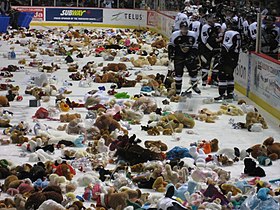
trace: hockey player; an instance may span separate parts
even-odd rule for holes
[[[189,74],[192,86],[192,88],[196,93],[200,94],[201,92],[197,85],[198,62],[197,51],[198,51],[195,45],[197,37],[193,31],[189,31],[187,21],[182,21],[180,24],[180,30],[173,32],[170,39],[170,43],[168,45],[168,56],[170,60],[174,60],[175,77],[176,89],[176,94],[179,95],[181,94],[182,86],[182,80],[184,71],[184,67],[187,67]]]
[[[222,45],[220,62],[218,66],[219,72],[218,76],[219,82],[218,90],[219,92],[219,97],[214,98],[215,101],[222,101],[224,100],[231,101],[233,100],[234,84],[234,70],[236,67],[238,63],[239,55],[241,44],[241,40],[240,33],[236,30],[238,30],[238,22],[233,19],[232,18],[228,25],[229,29],[225,32]]]
[[[220,52],[220,42],[221,44],[220,31],[221,27],[219,24],[215,23],[215,19],[213,14],[210,14],[207,19],[207,24],[203,25],[201,31],[201,44],[199,47],[201,54],[202,77],[202,86],[206,86],[208,77],[208,73],[210,68],[211,62],[213,63],[212,59],[216,54]],[[212,83],[217,81],[213,80]],[[213,78],[215,78],[215,75],[213,75]]]
[[[173,26],[173,28],[172,32],[180,30],[180,24],[182,21],[186,21],[189,25],[189,18],[186,13],[188,12],[185,10],[181,12],[180,12],[176,15],[175,20]]]

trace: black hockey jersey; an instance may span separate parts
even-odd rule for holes
[[[174,52],[175,58],[181,58],[181,57],[185,58],[189,55],[197,56],[197,47],[195,46],[197,39],[197,38],[196,34],[192,31],[187,31],[189,32],[185,35],[182,34],[181,31],[175,31],[171,36],[169,46],[170,44],[173,48],[174,46]]]

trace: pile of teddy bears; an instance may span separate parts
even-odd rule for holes
[[[162,36],[146,30],[107,30],[108,36],[101,30],[74,29],[71,25],[68,30],[55,28],[49,31],[31,30],[12,32],[4,38],[16,45],[26,48],[27,55],[34,60],[28,62],[29,58],[20,59],[19,63],[38,70],[39,74],[32,74],[26,70],[25,75],[31,74],[26,87],[24,97],[42,102],[42,106],[34,107],[34,115],[15,123],[17,112],[17,102],[21,101],[19,86],[1,84],[1,88],[9,93],[5,96],[0,96],[1,111],[0,116],[0,126],[4,131],[0,141],[3,146],[17,146],[20,150],[20,157],[27,162],[16,165],[7,158],[0,159],[0,177],[3,181],[2,193],[10,196],[0,201],[0,207],[20,210],[35,209],[67,209],[71,210],[94,209],[104,210],[109,209],[122,210],[139,209],[251,209],[257,205],[261,207],[268,205],[272,209],[279,209],[279,203],[277,199],[280,189],[274,187],[259,178],[267,176],[263,166],[268,166],[280,158],[280,143],[270,136],[261,144],[257,144],[245,149],[233,148],[220,148],[220,139],[205,139],[170,148],[161,137],[172,136],[176,142],[181,140],[174,135],[184,134],[187,128],[190,133],[200,122],[215,123],[223,114],[232,117],[246,115],[246,122],[230,123],[253,132],[258,123],[263,130],[268,128],[263,116],[254,109],[250,109],[244,105],[222,104],[217,112],[206,108],[201,109],[196,113],[188,113],[184,111],[173,111],[169,104],[175,102],[182,102],[180,97],[174,97],[174,79],[157,72],[153,74],[146,74],[143,70],[150,70],[153,65],[168,66],[166,42]],[[243,176],[251,178],[235,180],[226,168],[240,163],[244,165]],[[59,57],[50,64],[43,64],[36,56],[53,56]],[[102,62],[89,61],[81,67],[74,61],[91,57],[100,58]],[[70,83],[64,77],[62,83],[54,76],[60,71],[69,72]],[[85,90],[82,94],[83,100],[72,99],[77,92],[73,86],[78,85]],[[140,88],[140,94],[133,95],[128,87]],[[144,136],[138,136],[131,131],[132,127],[141,130]],[[158,98],[165,97],[160,105],[151,93]],[[133,68],[138,68],[142,71],[132,75]],[[36,42],[32,39],[23,38],[36,37]],[[112,62],[119,58],[120,62]],[[8,110],[9,105],[14,112]],[[142,123],[148,118],[147,124]]]

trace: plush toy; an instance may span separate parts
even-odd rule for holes
[[[28,209],[32,208],[37,209],[38,209],[41,204],[45,201],[49,199],[56,201],[57,203],[61,203],[63,201],[63,197],[61,193],[61,191],[59,187],[51,186],[52,187],[47,187],[41,192],[35,192],[29,196],[25,204],[25,208]]]
[[[38,149],[40,150],[37,150],[29,155],[29,161],[32,162],[44,161],[43,162],[50,160],[53,160],[54,158],[42,149]]]
[[[245,168],[244,169],[244,174],[247,174],[248,176],[252,176],[265,177],[266,176],[265,172],[262,168],[258,166],[257,168],[256,163],[253,159],[249,158],[245,158],[244,161]]]
[[[159,48],[160,49],[166,47],[167,43],[166,42],[163,38],[158,38],[158,39],[154,41],[151,45],[151,47]]]
[[[242,127],[240,128],[252,129],[252,126],[257,123],[260,123],[261,124],[263,129],[267,129],[268,127],[267,123],[262,115],[257,112],[248,112],[246,115],[246,122],[244,123],[237,123]]]
[[[126,202],[131,201],[129,202],[139,199],[141,196],[141,191],[137,190],[126,190],[122,192],[113,192],[116,191],[112,188],[108,189],[108,194],[102,194],[98,197],[96,205],[98,207],[105,207],[108,209],[110,208],[118,210],[125,209],[128,205],[128,203]]]
[[[153,189],[157,192],[165,192],[165,189],[168,182],[166,182],[162,176],[158,176],[160,177],[157,177],[155,181],[153,182],[152,189]]]
[[[27,198],[23,197],[24,196],[20,194],[16,194],[14,198],[14,200],[15,206],[17,210],[24,210],[26,209],[25,207],[26,199]]]
[[[142,56],[140,56],[136,59],[133,57],[130,58],[130,62],[132,63],[134,67],[139,67],[141,68],[146,65],[150,65],[149,60]]]
[[[100,115],[96,120],[94,124],[99,130],[103,130],[104,131],[106,130],[110,132],[110,133],[116,129],[120,130],[118,131],[122,131],[126,134],[129,132],[121,126],[120,123],[113,119],[113,117],[109,115]]]
[[[265,140],[264,140],[263,144],[257,144],[253,146],[246,150],[256,159],[260,156],[264,156],[269,158],[274,161],[280,158],[280,143],[276,142],[274,142],[274,138],[272,137],[270,137]]]
[[[191,176],[194,181],[199,182],[206,182],[208,178],[212,178],[210,179],[216,182],[218,179],[218,174],[216,172],[209,168],[196,168],[193,172],[192,170]]]
[[[232,104],[228,104],[230,105],[221,105],[220,107],[220,111],[224,114],[234,116],[243,116],[244,114],[244,112],[238,107]]]
[[[221,205],[226,205],[224,206],[228,205],[229,201],[223,194],[224,193],[222,193],[216,188],[214,184],[210,183],[212,184],[209,184],[207,188],[203,193],[203,195],[209,199],[209,201],[213,201],[218,198],[221,202],[220,201]]]
[[[76,176],[76,172],[72,166],[66,163],[66,161],[63,161],[62,163],[56,166],[54,164],[54,173],[58,174],[60,176],[65,176],[67,180],[70,180],[70,182],[75,174]]]
[[[225,195],[229,193],[230,191],[234,197],[236,195],[238,194],[243,192],[242,191],[234,185],[226,183],[220,185],[220,189],[222,190],[223,194],[225,194]]]
[[[74,192],[75,191],[77,187],[76,183],[72,182],[68,180],[67,180],[65,176],[60,176],[54,173],[53,173],[49,175],[49,186],[55,186],[60,188],[61,192],[66,193],[70,192]]]
[[[218,183],[224,183],[230,180],[231,173],[230,171],[226,171],[221,168],[217,167],[219,168],[214,168],[213,171],[215,171],[218,175],[219,178]]]
[[[164,198],[160,199],[157,205],[157,209],[180,210],[186,210],[187,208],[179,202],[174,199],[173,198],[175,191],[175,187],[173,186],[169,186],[167,190]]]
[[[58,203],[53,200],[50,199],[45,201],[38,207],[38,210],[46,210],[50,209],[59,210],[65,210],[65,207],[62,205]]]
[[[272,165],[272,162],[270,158],[266,156],[259,156],[257,157],[257,161],[258,161],[260,165],[264,166],[268,166]]]
[[[10,105],[8,100],[6,96],[0,96],[0,106],[5,107],[9,107]]]
[[[234,162],[234,160],[233,160],[226,155],[225,154],[221,154],[217,156],[217,161],[220,165],[225,166],[232,166]]]
[[[81,117],[82,116],[78,113],[69,114],[71,113],[65,113],[67,114],[60,114],[60,122],[69,122],[73,120],[78,118],[79,120]]]
[[[217,152],[219,149],[219,145],[218,147],[219,140],[215,138],[211,140],[210,139],[211,152]]]
[[[2,187],[2,189],[5,193],[10,187],[10,184],[14,181],[15,181],[19,180],[17,176],[13,175],[11,175],[6,178]]]
[[[272,160],[280,159],[280,144],[279,142],[275,142],[274,138],[272,137],[270,137],[266,139],[263,143],[263,145],[265,145],[267,149],[267,153],[268,157]]]
[[[239,148],[235,147],[233,148],[225,148],[218,150],[218,152],[216,154],[217,156],[222,155],[224,155],[231,159],[235,161],[242,160],[246,157],[248,156],[248,151],[244,150],[241,150],[240,152]]]
[[[242,204],[241,207],[241,209],[252,209],[257,207],[259,209],[279,209],[280,207],[280,206],[279,202],[276,201],[274,197],[270,195],[271,191],[271,189],[267,188],[263,187],[265,188],[261,188],[256,195],[249,196]]]
[[[65,131],[66,131],[67,134],[81,134],[85,132],[85,128],[83,126],[82,124],[81,126],[80,119],[76,118],[78,119],[71,120],[66,127]]]

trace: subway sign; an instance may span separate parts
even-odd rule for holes
[[[74,9],[64,8],[46,8],[46,21],[56,21],[75,22],[103,22],[103,10],[101,9],[78,9],[72,8]]]

